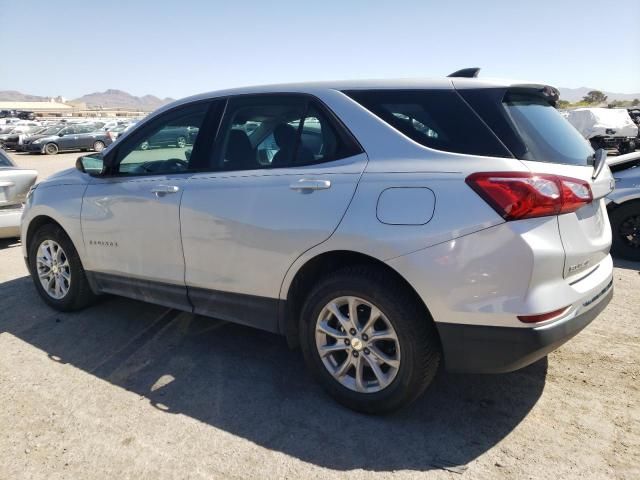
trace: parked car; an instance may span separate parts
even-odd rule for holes
[[[130,125],[126,124],[120,124],[115,126],[109,127],[105,130],[107,134],[111,139],[113,141],[114,141],[123,133],[130,128]]]
[[[607,108],[580,108],[572,110],[568,110],[564,112],[565,117],[591,144],[594,149],[604,148],[617,150],[621,154],[625,154],[636,150],[636,138],[638,134],[638,128],[629,115],[626,109],[618,108],[611,109]]]
[[[29,198],[22,226],[22,247],[37,291],[48,305],[63,311],[85,308],[102,292],[121,295],[284,334],[292,346],[300,345],[307,366],[330,394],[349,408],[371,413],[391,411],[414,400],[429,386],[441,362],[447,370],[485,373],[513,371],[540,359],[586,327],[606,307],[612,296],[611,234],[604,199],[614,183],[602,151],[597,152],[556,112],[557,90],[545,85],[466,78],[463,71],[443,80],[321,83],[245,88],[205,94],[167,105],[153,113],[102,153],[79,158],[75,168],[56,174],[38,185]],[[192,149],[140,149],[181,129],[197,133]]]
[[[46,128],[39,126],[28,126],[30,127],[16,128],[9,134],[0,135],[0,142],[3,143],[5,149],[10,150],[16,150],[21,146],[24,139],[32,135],[36,135],[41,132],[45,130]]]
[[[17,117],[24,120],[35,120],[36,116],[34,112],[30,111],[20,111],[17,113]]]
[[[35,182],[37,177],[37,172],[34,170],[18,168],[11,160],[4,150],[0,149],[0,238],[20,237],[20,222],[24,203],[29,190]]]
[[[52,127],[56,132],[47,136],[38,136],[23,143],[23,150],[30,152],[38,152],[50,155],[54,155],[61,151],[80,150],[87,150],[102,151],[104,148],[112,143],[111,139],[104,131],[98,130],[92,125],[68,125],[62,128]]]
[[[187,144],[192,144],[194,139],[198,132],[198,129],[194,127],[170,127],[162,130],[140,144],[139,148],[142,150],[146,150],[150,148],[155,148],[173,146],[171,147],[184,148]]]
[[[640,151],[608,159],[609,166],[614,176],[616,184],[615,190],[607,196],[607,205],[613,236],[612,251],[615,255],[629,260],[640,261]]]
[[[46,127],[42,132],[31,135],[27,138],[23,140],[20,150],[25,151],[30,151],[39,152],[41,147],[40,143],[31,145],[34,141],[47,137],[51,136],[56,135],[65,128],[66,128],[66,124],[54,124]]]

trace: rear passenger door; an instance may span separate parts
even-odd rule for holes
[[[291,94],[243,96],[229,99],[218,133],[208,172],[198,173],[191,178],[183,196],[180,215],[185,263],[185,275],[189,297],[197,312],[273,331],[277,331],[277,302],[282,281],[288,268],[301,253],[327,239],[337,227],[349,204],[368,158],[345,127],[318,101],[308,96]]]

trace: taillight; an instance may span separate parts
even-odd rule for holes
[[[570,306],[567,306],[560,309],[542,314],[532,315],[524,315],[518,316],[519,320],[525,323],[537,323],[545,321],[559,317],[565,314],[570,308]]]
[[[507,221],[554,215],[573,212],[593,201],[590,185],[583,180],[548,174],[539,174],[523,172],[479,172],[466,177],[466,183],[500,215]]]

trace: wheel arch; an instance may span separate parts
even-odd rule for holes
[[[320,253],[306,260],[297,270],[281,296],[285,300],[281,302],[283,310],[280,315],[280,331],[285,334],[289,347],[296,348],[299,344],[299,317],[305,298],[317,282],[327,275],[347,267],[360,266],[369,266],[384,271],[392,282],[399,282],[415,299],[420,308],[424,309],[425,321],[433,322],[431,314],[426,304],[407,280],[396,270],[386,263],[372,256],[355,251],[347,250],[333,250]]]
[[[42,227],[49,224],[54,225],[60,228],[68,235],[68,233],[64,227],[59,222],[49,215],[44,214],[40,214],[30,219],[25,233],[24,229],[23,232],[24,238],[22,238],[23,244],[23,252],[27,267],[30,272],[28,257],[31,243],[36,232]]]
[[[51,224],[56,226],[62,229],[68,235],[64,227],[57,221],[53,218],[45,214],[41,214],[30,220],[27,230],[25,241],[27,249],[28,250],[34,235],[36,231],[46,224]]]

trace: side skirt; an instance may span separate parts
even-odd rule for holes
[[[278,316],[280,311],[286,311],[282,307],[283,301],[278,299],[228,292],[176,285],[98,272],[87,271],[86,275],[92,289],[97,293],[105,293],[117,295],[194,313],[256,328],[274,333],[281,333],[278,327]]]

